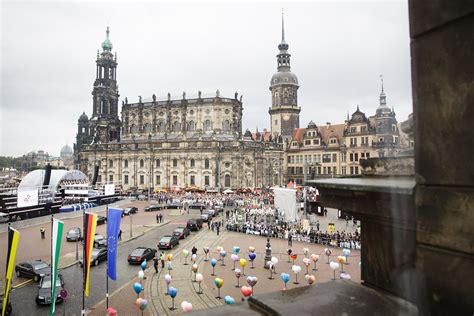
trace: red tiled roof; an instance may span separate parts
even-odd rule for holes
[[[329,144],[329,139],[333,136],[335,136],[339,141],[341,144],[343,141],[343,137],[345,126],[345,124],[337,124],[333,125],[329,125],[319,126],[317,128],[320,133],[321,133],[322,137],[322,141],[326,143],[327,144]],[[302,143],[304,135],[307,129],[308,128],[298,128],[293,131],[292,138],[292,140],[295,140],[299,142],[297,143]]]
[[[260,138],[258,140],[260,140],[263,135],[263,141],[266,142],[270,141],[271,133],[272,132],[268,131],[264,130],[263,132],[258,132],[260,134]],[[252,133],[252,140],[257,140],[257,136],[257,132],[253,132]]]

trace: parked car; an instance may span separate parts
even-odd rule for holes
[[[196,219],[190,219],[187,221],[187,225],[186,227],[191,231],[199,231],[200,228],[199,227],[197,223]]]
[[[202,218],[203,222],[208,222],[210,218],[210,213],[209,215],[208,211],[203,211],[201,215],[201,220]]]
[[[25,277],[33,279],[35,282],[39,282],[43,276],[51,272],[51,268],[49,264],[45,262],[40,259],[34,260],[21,263],[15,266],[15,272],[17,277]]]
[[[40,282],[38,286],[38,293],[36,297],[36,303],[40,305],[47,305],[51,304],[52,299],[51,294],[52,279],[50,274],[49,274],[42,277]],[[56,303],[62,302],[63,300],[60,295],[60,290],[64,288],[65,283],[63,278],[61,274],[58,274],[56,281],[56,293],[57,297],[56,299]]]
[[[138,212],[138,208],[136,207],[128,207],[127,209],[126,207],[122,213],[122,216],[127,216],[132,214],[136,214]]]
[[[215,210],[213,209],[209,209],[208,212],[209,216],[212,218],[216,216],[217,215]]]
[[[188,228],[186,227],[178,227],[174,230],[173,235],[175,236],[179,238],[179,239],[183,239],[190,235],[190,232]]]
[[[161,249],[171,249],[178,245],[179,243],[179,238],[173,235],[171,237],[170,235],[166,235],[161,238],[158,244],[158,248]]]
[[[140,264],[145,260],[152,260],[154,257],[157,251],[158,250],[144,247],[137,247],[137,248],[133,250],[127,258],[128,263],[131,264]]]
[[[81,229],[77,227],[76,227],[69,230],[66,235],[66,240],[69,241],[81,241],[82,239]]]
[[[150,205],[146,207],[145,207],[144,211],[147,212],[157,211],[161,209],[161,206],[157,205],[152,205],[154,204]]]
[[[92,249],[91,258],[91,265],[97,266],[100,262],[108,260],[107,259],[107,247],[102,247],[104,248],[94,248]],[[80,259],[79,263],[82,268],[83,265],[83,261],[84,260]]]
[[[98,216],[97,223],[97,225],[102,225],[106,223],[107,221],[107,217],[103,216]]]
[[[13,310],[10,298],[8,301],[6,305],[6,309],[5,316],[11,316],[13,311]],[[4,298],[3,291],[2,292],[0,295],[0,308],[3,307]]]
[[[95,234],[94,239],[94,246],[95,248],[106,247],[107,245],[107,239],[103,236],[99,234]]]
[[[197,218],[195,219],[197,224],[200,230],[203,226],[203,220],[201,218]]]

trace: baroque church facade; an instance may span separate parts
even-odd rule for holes
[[[359,160],[395,154],[401,147],[400,133],[394,110],[387,106],[383,83],[378,107],[374,116],[367,117],[359,108],[341,124],[329,124],[318,126],[311,121],[306,128],[299,128],[300,110],[297,94],[299,85],[297,76],[291,72],[289,46],[285,41],[284,22],[282,16],[282,32],[277,57],[277,71],[270,80],[271,105],[269,109],[270,131],[257,132],[243,131],[242,123],[243,109],[242,97],[236,92],[233,97],[223,97],[218,90],[212,96],[204,95],[199,91],[195,97],[188,97],[184,91],[181,98],[172,98],[169,93],[162,101],[154,95],[149,99],[138,98],[138,102],[129,102],[128,98],[123,99],[119,113],[119,94],[117,82],[117,54],[113,54],[108,27],[101,52],[97,51],[96,74],[93,89],[93,110],[90,118],[84,113],[79,117],[75,151],[76,167],[93,179],[95,170],[98,166],[97,184],[114,183],[125,189],[167,189],[196,187],[202,189],[214,190],[284,186],[290,181],[300,185],[309,178],[357,175],[361,173]]]

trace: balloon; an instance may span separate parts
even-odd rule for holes
[[[256,253],[254,252],[252,252],[248,254],[250,260],[253,261],[254,261],[256,257]]]
[[[231,260],[234,262],[238,261],[239,259],[238,255],[234,254],[231,255]]]
[[[332,251],[330,249],[326,248],[325,247],[325,251],[324,249],[326,255],[329,256],[331,255]]]
[[[138,278],[140,279],[144,279],[144,273],[141,269],[138,273]]]
[[[171,298],[175,298],[177,294],[177,289],[173,287],[170,287],[168,290],[168,294],[169,294]]]
[[[183,312],[191,312],[193,308],[193,307],[192,303],[185,301],[184,300],[181,304],[181,308],[183,309]]]
[[[297,254],[293,254],[290,256],[291,260],[296,261],[297,259]]]
[[[239,254],[240,250],[240,247],[236,246],[234,246],[233,249],[233,253],[235,254]]]
[[[195,279],[196,277],[196,281],[199,283],[203,281],[203,275],[201,273],[197,273]]]
[[[351,277],[348,273],[344,272],[346,273],[342,273],[340,274],[340,278],[344,280],[350,280],[351,278]]]
[[[240,269],[236,269],[235,268],[234,273],[237,278],[240,278],[241,276],[241,270]]]
[[[167,263],[167,268],[168,270],[172,270],[173,269],[172,266],[172,262],[170,261],[168,262]]]
[[[308,258],[303,258],[303,262],[305,266],[307,266],[311,265],[311,260]]]
[[[274,265],[276,265],[278,262],[278,258],[277,257],[273,257],[272,256],[271,261],[273,264]]]
[[[134,283],[133,288],[137,295],[138,294],[142,291],[142,285],[139,283]]]
[[[173,256],[172,254],[168,254],[166,258],[167,258],[167,261],[171,261]]]
[[[141,269],[144,270],[145,270],[147,266],[147,263],[146,258],[141,264]]]
[[[274,264],[273,263],[272,261],[267,261],[267,267],[268,265],[269,269],[273,269]]]
[[[309,274],[305,276],[306,279],[309,285],[313,284],[315,281],[315,276],[313,275],[309,275]]]
[[[136,307],[140,309],[141,303],[143,299],[141,298],[137,298],[135,302]]]
[[[346,257],[342,256],[338,256],[337,259],[337,261],[341,264],[345,264],[346,262]]]
[[[223,251],[220,251],[220,256],[222,257],[226,257],[226,253],[227,254],[225,250],[221,250]]]
[[[330,268],[334,270],[337,270],[339,267],[340,266],[339,263],[332,261],[330,263]]]
[[[257,277],[252,276],[248,276],[247,279],[247,283],[252,287],[256,285],[258,280]]]
[[[301,272],[301,267],[297,265],[293,265],[292,267],[292,271],[296,274],[299,274],[297,273]]]
[[[221,288],[223,284],[223,279],[219,278],[215,278],[214,280],[214,284],[215,284],[217,288]]]
[[[192,254],[191,259],[194,263],[195,262],[197,258],[197,255],[196,254]]]
[[[250,250],[248,251],[252,253],[255,252],[255,247],[251,246],[250,245],[248,249]]]
[[[169,285],[171,283],[172,279],[171,275],[167,274],[166,274],[164,279],[165,279],[166,284]]]
[[[313,262],[317,262],[319,259],[319,255],[313,254],[311,255],[311,259]]]
[[[146,299],[142,299],[139,306],[139,309],[143,311],[144,310],[146,309],[148,305],[148,301]]]
[[[291,255],[292,251],[291,247],[290,249],[289,247],[287,250],[288,255]]]
[[[217,252],[219,252],[220,253],[223,249],[223,247],[221,246],[217,246],[219,247],[216,247]]]
[[[347,257],[350,256],[351,252],[349,249],[343,249],[342,254],[343,252],[343,256]]]
[[[215,267],[216,263],[217,265],[217,260],[214,258],[212,258],[210,262],[212,267]]]
[[[225,303],[229,305],[231,305],[235,303],[235,301],[233,297],[229,296],[225,296],[224,299]]]
[[[110,307],[108,308],[107,308],[106,312],[108,316],[117,316],[117,310],[113,309],[115,308]]]
[[[185,249],[182,251],[182,253],[183,257],[187,257],[189,255],[189,251]]]
[[[246,297],[250,296],[251,294],[252,296],[252,292],[253,292],[251,287],[246,286],[242,286],[241,289],[241,293]]]
[[[290,279],[290,278],[289,274],[285,273],[281,273],[280,275],[280,279],[285,283],[287,283]]]
[[[239,264],[240,262],[240,266],[244,268],[246,265],[247,261],[243,258],[241,260],[240,258]]]
[[[309,252],[309,249],[307,248],[303,248],[303,252],[306,256]]]
[[[193,264],[192,266],[192,270],[195,274],[198,270],[198,265],[197,264]]]

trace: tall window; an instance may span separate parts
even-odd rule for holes
[[[142,159],[140,159],[140,167],[143,168],[144,166],[144,160]]]
[[[223,123],[223,130],[226,131],[230,130],[230,122],[227,120],[226,119]]]
[[[196,176],[192,175],[190,177],[190,183],[191,185],[195,185],[195,177]]]
[[[181,127],[181,124],[177,121],[176,120],[173,124],[172,129],[175,133],[176,132],[180,131]]]
[[[111,158],[109,161],[109,167],[112,168],[113,166],[113,161]]]
[[[231,179],[230,175],[226,174],[228,175],[225,175],[225,182],[224,180],[225,184],[225,187],[230,187],[231,185]]]
[[[209,164],[210,166],[209,162],[209,159],[205,159],[205,169],[209,169]]]
[[[188,127],[188,131],[195,131],[196,125],[195,127],[195,122],[191,120],[190,122],[189,120]]]
[[[124,168],[128,168],[128,160],[124,160]]]
[[[212,129],[212,124],[210,120],[205,120],[204,124],[203,122],[203,127],[204,131],[211,131]]]
[[[210,178],[207,174],[205,177],[205,186],[209,186],[210,184]]]
[[[156,159],[155,162],[155,167],[160,167],[160,159]]]
[[[178,185],[178,176],[177,175],[173,175],[173,180],[172,181],[173,185]]]
[[[156,185],[160,185],[161,183],[161,179],[160,175],[156,175],[156,179],[155,183]]]
[[[158,124],[158,132],[165,132],[166,126],[164,121],[160,121]]]
[[[178,165],[178,160],[177,159],[173,159],[173,167],[177,167]]]
[[[144,175],[140,175],[140,179],[139,177],[140,181],[140,184],[143,185],[144,183]]]
[[[113,182],[113,175],[109,175],[109,182]]]
[[[124,175],[124,184],[127,185],[128,185],[129,181],[129,176],[128,175]]]
[[[190,167],[193,168],[195,167],[195,161],[196,160],[192,159],[190,161]]]
[[[332,154],[332,160],[333,162],[337,162],[337,154]]]

